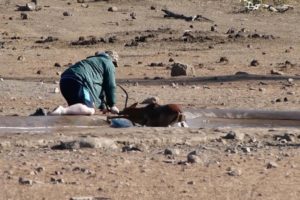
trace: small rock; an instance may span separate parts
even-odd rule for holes
[[[59,178],[57,179],[53,177],[51,177],[50,180],[51,183],[56,184],[61,184],[65,182],[62,178]]]
[[[19,184],[24,185],[33,185],[33,181],[29,179],[21,177],[19,179]]]
[[[226,65],[229,61],[227,57],[220,57],[219,63],[226,63]]]
[[[293,83],[294,81],[294,79],[293,78],[289,78],[288,81],[289,83]]]
[[[43,167],[37,167],[35,170],[40,173],[40,172],[45,171],[45,168]]]
[[[188,181],[187,184],[191,185],[195,185],[195,182],[193,181]]]
[[[133,12],[131,14],[130,12],[130,16],[132,19],[136,19],[136,14],[137,13]]]
[[[53,92],[55,93],[59,93],[60,91],[60,89],[59,88],[55,88]]]
[[[230,132],[226,134],[226,135],[221,138],[225,139],[235,139],[236,137],[236,133],[232,131],[230,131]]]
[[[267,90],[264,88],[259,88],[260,93],[261,92],[265,92]]]
[[[164,150],[164,155],[179,155],[179,150],[177,149],[168,149],[168,148]]]
[[[47,110],[46,110],[43,108],[37,108],[35,112],[32,114],[29,115],[31,116],[47,116]]]
[[[233,167],[229,167],[227,170],[227,174],[230,176],[240,176],[242,173],[243,172],[239,169],[237,169]]]
[[[16,59],[20,61],[25,61],[25,57],[21,56],[20,56]]]
[[[38,173],[35,171],[30,171],[29,175],[36,175]]]
[[[272,69],[271,72],[272,75],[284,75],[284,73],[274,69]]]
[[[36,4],[32,2],[28,3],[26,3],[26,6],[25,6],[27,10],[28,11],[32,11],[36,10]]]
[[[62,175],[64,173],[60,171],[54,171],[54,174],[57,175]]]
[[[28,19],[28,15],[25,13],[21,13],[20,15],[22,20],[27,20]]]
[[[274,101],[278,103],[281,102],[283,101],[279,98],[278,98]]]
[[[236,139],[241,141],[243,140],[245,135],[244,134],[244,133],[237,132],[231,131],[229,132],[224,136],[221,138],[226,139]]]
[[[178,85],[176,83],[172,83],[171,86],[173,88],[178,88]]]
[[[109,7],[108,10],[110,12],[114,12],[118,11],[118,8],[114,6],[113,7]]]
[[[266,167],[267,169],[276,168],[278,167],[278,164],[275,162],[271,161],[267,163]]]
[[[57,67],[62,67],[59,63],[55,63],[54,66]]]
[[[159,103],[159,98],[154,96],[155,97],[150,97],[145,99],[140,103],[142,104],[148,104],[155,103]]]
[[[197,152],[195,151],[190,152],[187,156],[187,162],[190,163],[200,163],[201,161],[199,157],[197,156]]]
[[[283,135],[275,135],[274,138],[276,141],[285,140],[289,142],[295,142],[295,136],[292,134],[286,133]]]
[[[156,10],[156,7],[155,6],[151,6],[150,9],[152,10]]]
[[[83,4],[85,3],[81,4],[81,7],[86,8],[90,7],[89,6],[88,4]]]
[[[254,60],[256,59],[252,60],[250,63],[250,66],[258,66],[259,64],[258,60]]]
[[[162,62],[158,63],[152,62],[152,64],[151,62],[149,66],[154,67],[158,66],[159,67],[163,67],[164,65]]]
[[[236,147],[227,147],[225,150],[225,152],[232,154],[236,154],[238,151]]]
[[[171,76],[194,76],[195,74],[195,72],[194,67],[184,64],[178,63],[174,63],[170,66],[172,66],[171,71]]]
[[[211,26],[211,31],[214,32],[216,31],[216,27],[215,26]]]
[[[122,148],[122,152],[124,152],[137,151],[141,152],[143,151],[139,148],[132,145],[126,145]]]
[[[250,147],[242,147],[241,150],[245,153],[250,153],[251,151]]]
[[[229,28],[231,29],[227,29],[229,30],[225,33],[228,34],[232,34],[236,33],[237,30],[233,28]]]
[[[66,11],[64,13],[63,11],[63,16],[72,16],[72,14],[70,12]]]

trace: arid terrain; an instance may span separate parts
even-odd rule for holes
[[[184,109],[199,108],[298,111],[300,107],[300,4],[296,1],[287,1],[293,8],[283,13],[271,12],[267,9],[250,12],[241,12],[242,7],[239,0],[185,0],[181,1],[165,0],[160,1],[146,0],[64,0],[38,1],[33,11],[28,11],[24,0],[0,0],[0,116],[29,116],[39,107],[50,111],[58,105],[67,105],[59,92],[59,75],[72,64],[101,50],[112,49],[120,54],[120,64],[116,71],[117,81],[125,87],[129,94],[129,104],[143,101],[146,97],[157,96],[161,103],[179,103]],[[46,133],[14,131],[6,132],[0,129],[0,199],[71,199],[75,200],[122,199],[262,199],[267,200],[300,199],[300,130],[292,127],[267,127],[163,128],[140,127],[116,129],[107,125],[89,129],[52,129]],[[194,76],[171,77],[172,64],[178,62],[194,67]],[[210,20],[190,21],[164,17],[163,8],[187,16],[201,15]],[[123,90],[117,89],[118,107],[123,109],[125,98]],[[5,127],[4,121],[0,121],[0,126]]]

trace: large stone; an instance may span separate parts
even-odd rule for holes
[[[180,63],[175,63],[171,65],[172,69],[171,67],[171,76],[194,76],[195,74],[194,66],[193,68],[192,66]]]

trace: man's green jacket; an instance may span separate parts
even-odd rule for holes
[[[103,106],[104,102],[102,102],[103,98],[103,91],[106,97],[106,102],[109,107],[115,106],[116,102],[116,97],[115,93],[116,89],[115,72],[115,67],[110,57],[107,54],[103,53],[96,56],[89,57],[84,60],[78,62],[66,70],[61,76],[61,78],[71,78],[76,80],[80,83],[86,88],[87,88],[91,95],[94,101],[96,109]]]

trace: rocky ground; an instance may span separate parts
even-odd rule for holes
[[[117,73],[118,82],[122,83],[129,94],[129,103],[139,102],[150,96],[159,96],[161,103],[179,103],[185,108],[228,108],[279,110],[299,110],[300,29],[298,25],[300,16],[299,5],[295,0],[289,2],[295,8],[284,13],[275,13],[264,10],[241,14],[239,2],[230,0],[210,1],[184,1],[176,2],[169,0],[157,1],[145,0],[75,1],[39,1],[33,11],[25,11],[27,1],[6,0],[0,2],[0,116],[15,115],[28,116],[39,107],[51,110],[58,105],[66,105],[58,89],[59,75],[71,64],[99,50],[113,49],[119,52],[121,60]],[[107,126],[96,129],[60,130],[50,131],[46,134],[33,133],[0,133],[0,199],[188,199],[297,199],[300,194],[300,159],[299,155],[300,131],[294,128],[204,128],[197,129],[185,128],[142,128],[114,129]],[[194,77],[200,77],[196,82],[193,77],[171,78],[172,64],[178,62],[194,67]],[[187,21],[179,19],[165,18],[161,8],[188,15],[200,14],[212,21]],[[123,108],[125,98],[122,91],[118,90],[118,107]],[[251,78],[247,74],[260,75]]]

